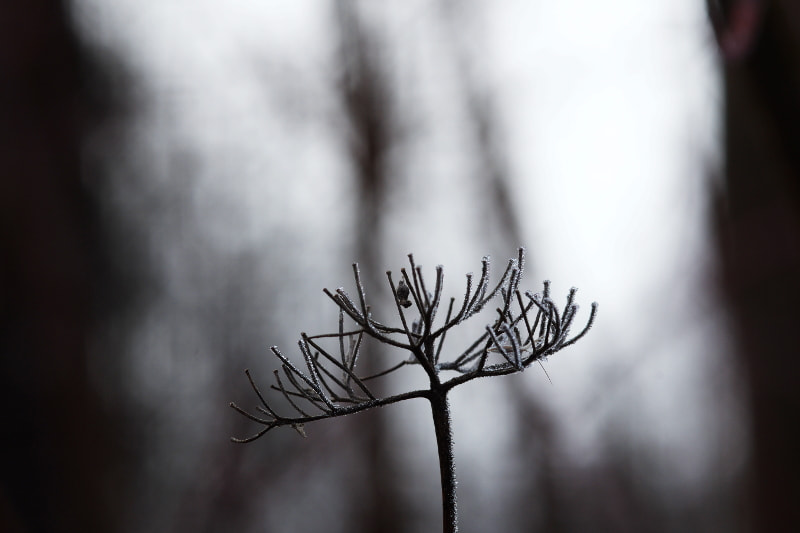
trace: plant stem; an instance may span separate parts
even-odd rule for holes
[[[433,389],[430,399],[437,443],[441,480],[443,515],[443,533],[454,533],[458,532],[455,470],[450,410],[447,395],[447,390]]]

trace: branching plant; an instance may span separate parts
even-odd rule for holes
[[[270,387],[284,398],[293,413],[280,415],[268,402],[248,370],[246,374],[260,402],[254,415],[231,402],[231,407],[263,428],[248,438],[231,440],[240,443],[252,442],[276,427],[289,426],[305,436],[304,425],[314,421],[348,415],[414,398],[425,398],[430,402],[439,456],[443,505],[443,532],[457,532],[456,487],[450,412],[447,394],[455,387],[478,378],[516,373],[574,343],[586,334],[595,320],[598,305],[593,302],[587,322],[578,334],[569,335],[578,310],[575,300],[576,288],[571,289],[561,311],[551,298],[549,282],[545,281],[542,293],[521,292],[519,286],[524,266],[524,249],[520,248],[516,259],[510,259],[497,285],[490,286],[490,260],[484,256],[480,278],[476,283],[471,273],[466,275],[466,287],[463,299],[450,298],[443,321],[439,321],[443,287],[443,266],[437,266],[435,283],[431,291],[412,255],[408,256],[410,269],[401,269],[397,283],[390,270],[386,273],[400,321],[400,325],[388,325],[373,318],[357,263],[353,265],[357,297],[352,299],[341,287],[334,292],[323,290],[339,309],[338,331],[310,336],[303,332],[298,343],[304,364],[302,370],[274,345],[270,350],[281,361],[281,369],[274,371],[275,382]],[[442,357],[447,332],[483,311],[492,300],[498,304],[493,320],[467,348],[451,358]],[[388,375],[408,365],[418,366],[426,373],[429,383],[427,388],[384,397],[374,394],[368,385],[372,380]],[[359,374],[358,363],[362,346],[370,338],[411,355],[382,371],[367,376]]]

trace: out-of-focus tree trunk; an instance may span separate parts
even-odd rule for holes
[[[725,166],[727,193],[720,223],[720,234],[725,284],[740,340],[740,355],[749,393],[752,436],[752,507],[754,531],[800,531],[800,349],[796,328],[800,323],[800,2],[793,0],[774,0],[770,2],[739,0],[709,4],[725,63]]]
[[[388,156],[395,134],[388,77],[377,56],[381,45],[366,26],[357,4],[344,0],[336,3],[336,18],[340,35],[340,56],[342,64],[339,92],[345,119],[349,127],[348,136],[349,159],[358,189],[355,253],[367,287],[377,287],[386,281],[375,274],[381,270],[380,260],[382,251],[385,202],[389,179]],[[380,409],[364,415],[359,432],[363,437],[359,442],[365,477],[365,490],[358,499],[357,526],[363,532],[397,533],[408,530],[409,518],[394,475],[397,462],[389,434],[390,428],[385,413]],[[381,359],[374,351],[382,348],[368,345],[362,351],[361,361],[367,374],[378,370],[368,366]]]
[[[92,316],[92,275],[91,213],[80,171],[80,146],[90,109],[84,94],[87,82],[86,59],[71,29],[66,3],[52,0],[34,0],[23,2],[4,2],[0,8],[0,398],[3,449],[0,455],[0,531],[112,531],[111,493],[104,482],[113,448],[105,417],[87,375],[87,338]]]

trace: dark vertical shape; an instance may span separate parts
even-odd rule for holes
[[[339,90],[348,129],[348,150],[358,188],[355,253],[368,288],[378,287],[384,281],[375,274],[383,270],[380,265],[383,219],[382,215],[388,178],[387,155],[393,139],[392,114],[387,76],[379,61],[380,44],[366,26],[359,13],[357,5],[349,1],[338,1],[336,5],[336,16],[341,38],[340,53],[342,68]],[[360,503],[359,526],[366,532],[394,533],[406,530],[406,517],[393,474],[395,461],[388,437],[388,423],[383,412],[379,409],[367,415],[361,428],[366,486]],[[377,347],[365,346],[362,361],[368,365],[378,359],[367,352]]]
[[[727,192],[719,230],[725,285],[739,337],[741,362],[748,388],[752,435],[751,492],[754,531],[800,531],[800,424],[800,362],[796,329],[800,321],[800,143],[800,5],[794,0],[775,0],[769,3],[740,0],[711,3],[711,11],[724,56],[729,59],[725,67],[725,165]],[[730,47],[731,38],[748,46]]]
[[[452,44],[452,55],[463,93],[464,104],[473,134],[474,150],[471,154],[475,159],[476,176],[486,189],[488,201],[480,204],[481,209],[487,209],[491,224],[486,224],[485,229],[491,232],[486,237],[493,242],[499,239],[504,243],[503,248],[514,248],[522,245],[523,233],[519,218],[513,203],[512,179],[502,145],[502,128],[499,122],[494,97],[484,81],[477,79],[470,64],[469,52],[461,43],[471,40],[462,36],[464,29],[459,23],[460,19],[468,15],[463,11],[469,8],[460,3],[444,0],[441,4],[443,23]]]
[[[387,154],[392,140],[391,114],[388,81],[376,58],[380,45],[366,29],[355,8],[349,1],[337,3],[342,43],[342,56],[343,70],[339,88],[349,129],[348,144],[350,160],[353,166],[359,194],[356,249],[360,265],[364,266],[364,275],[372,277],[366,283],[383,281],[375,276],[372,267],[378,263],[382,225],[381,211],[383,207],[388,171],[386,163]]]
[[[520,380],[508,380],[514,395],[514,413],[516,417],[518,432],[513,455],[518,458],[517,469],[521,478],[520,491],[511,504],[518,529],[522,531],[546,531],[550,533],[560,533],[568,530],[566,522],[567,505],[564,500],[564,493],[569,491],[559,477],[556,452],[558,441],[552,415],[538,402],[530,398],[523,388],[527,385]],[[528,504],[535,501],[533,506]]]
[[[24,2],[3,2],[0,6],[0,194],[0,408],[2,451],[0,455],[0,530],[33,532],[86,531],[112,531],[112,495],[105,478],[114,449],[113,434],[87,375],[87,338],[92,323],[93,275],[92,208],[81,177],[80,148],[96,103],[86,98],[90,78],[86,56],[70,26],[66,3],[53,0],[33,0]]]

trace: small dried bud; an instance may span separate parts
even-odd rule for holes
[[[409,287],[407,285],[404,280],[400,280],[397,289],[397,295],[398,303],[405,308],[411,307],[412,302],[408,300],[410,293]]]

